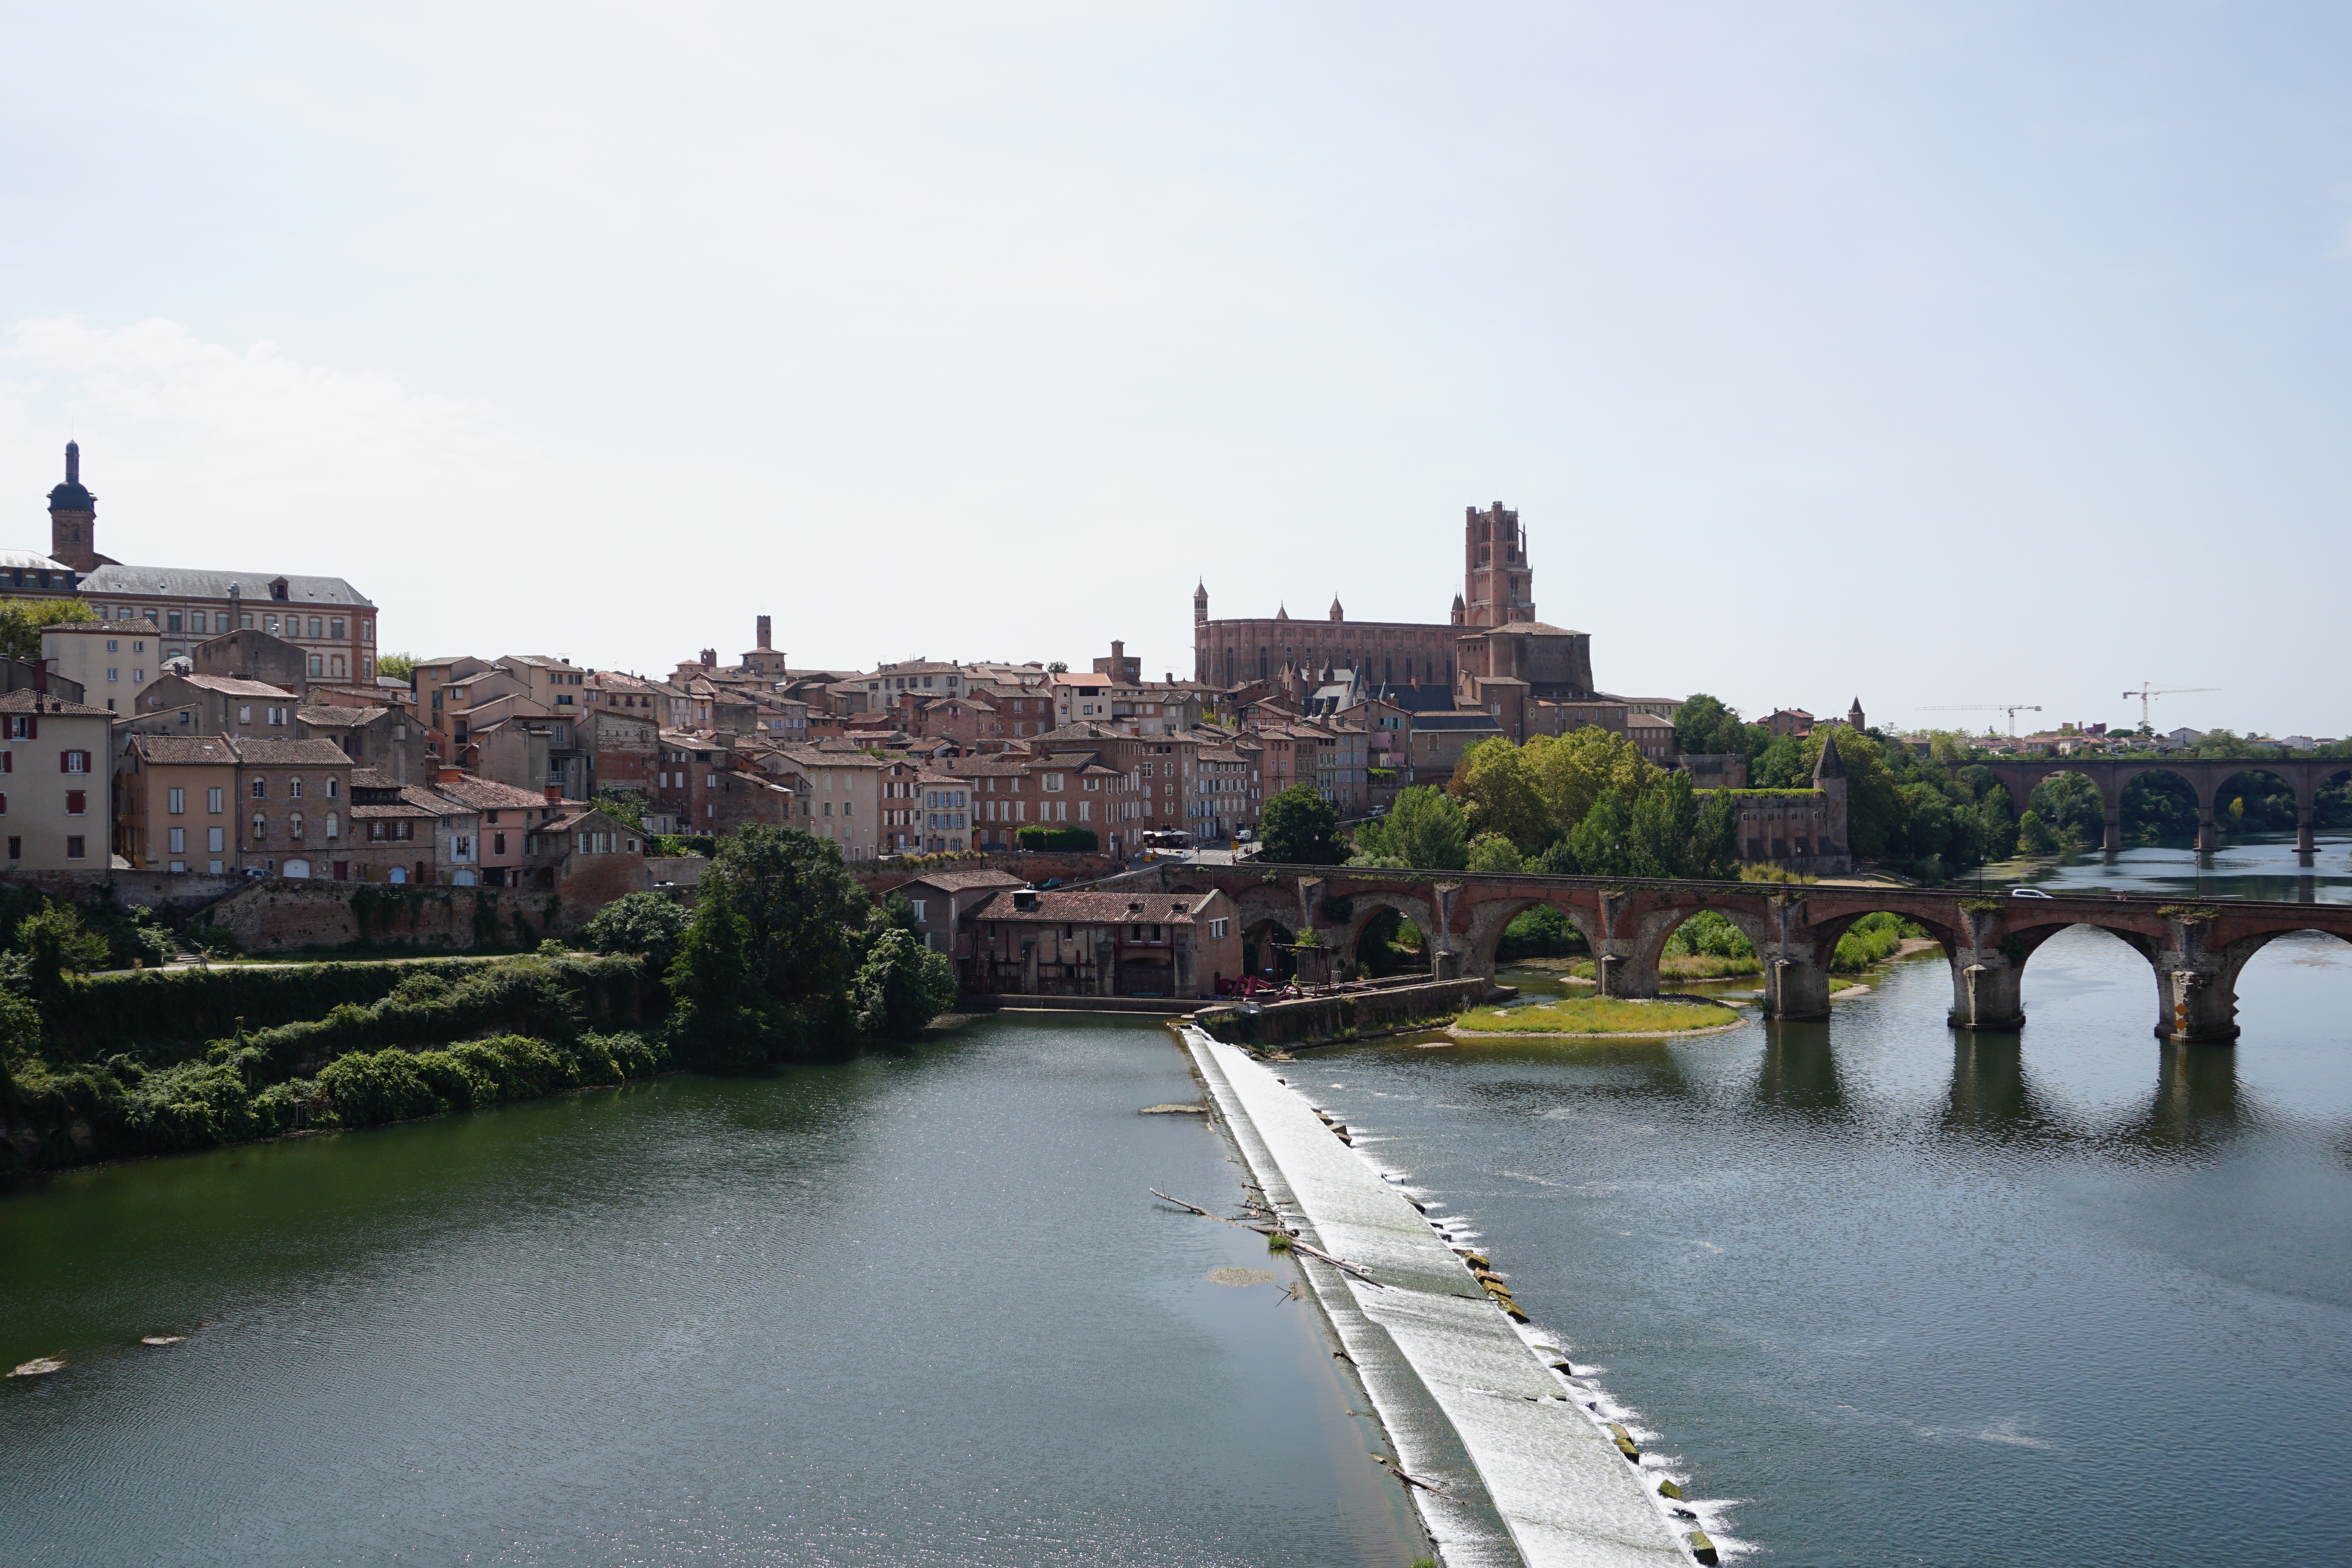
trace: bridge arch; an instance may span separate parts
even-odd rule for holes
[[[1423,934],[1425,954],[1433,973],[1442,949],[1440,917],[1433,899],[1394,891],[1378,890],[1327,894],[1326,904],[1342,898],[1349,907],[1349,915],[1337,946],[1349,973],[1361,959],[1360,946],[1367,931],[1385,913],[1392,912],[1410,921]]]
[[[1468,905],[1466,929],[1458,936],[1461,946],[1461,975],[1481,975],[1491,980],[1496,972],[1500,941],[1510,923],[1527,911],[1539,907],[1556,909],[1577,931],[1595,956],[1597,969],[1605,969],[1611,948],[1595,909],[1563,892],[1530,889],[1524,895],[1509,894],[1478,899]],[[1654,994],[1654,977],[1649,993],[1604,992],[1604,994]]]

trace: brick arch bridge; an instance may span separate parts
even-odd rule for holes
[[[2021,971],[2042,943],[2070,925],[2089,925],[2116,936],[2148,960],[2157,991],[2157,1036],[2171,1041],[2224,1041],[2236,1039],[2236,982],[2242,967],[2272,939],[2310,930],[2352,942],[2352,905],[2221,900],[2187,904],[2151,898],[2073,896],[2020,899],[1964,890],[1504,875],[1244,863],[1234,866],[1163,862],[1093,885],[1197,893],[1220,889],[1237,903],[1245,932],[1272,923],[1299,933],[1310,929],[1340,964],[1352,967],[1362,934],[1382,909],[1399,909],[1426,935],[1435,978],[1494,975],[1497,943],[1512,918],[1539,905],[1556,909],[1581,933],[1595,956],[1599,994],[1635,998],[1659,994],[1659,961],[1672,931],[1700,909],[1717,911],[1748,936],[1762,963],[1765,1016],[1790,1021],[1828,1018],[1835,943],[1856,919],[1884,910],[1916,922],[1939,942],[1951,973],[1951,1026],[1990,1031],[2021,1028]]]
[[[2242,773],[2269,773],[2294,790],[2297,812],[2297,851],[2314,852],[2316,796],[2321,786],[2352,772],[2352,761],[2322,758],[2284,760],[2150,758],[2098,759],[2051,757],[2012,761],[1945,764],[1948,770],[1981,766],[2008,787],[2016,810],[2021,814],[2035,786],[2051,775],[2067,772],[2083,774],[2099,789],[2103,802],[2105,852],[2122,850],[2121,802],[2124,790],[2135,779],[2147,773],[2171,773],[2190,785],[2198,801],[2198,851],[2210,852],[2215,846],[2215,822],[2220,793],[2230,779]]]

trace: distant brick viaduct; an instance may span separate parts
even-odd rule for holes
[[[2105,852],[2123,849],[2120,810],[2123,792],[2135,779],[2150,772],[2169,772],[2191,785],[2198,802],[2198,851],[2210,853],[2215,847],[2216,812],[2224,786],[2238,774],[2268,773],[2292,788],[2297,805],[2297,851],[2313,853],[2316,796],[2320,786],[2352,772],[2352,763],[2338,759],[2282,760],[2220,759],[2102,759],[2052,757],[2016,761],[1948,764],[1948,768],[1983,767],[2009,788],[2016,810],[2021,814],[2034,787],[2045,778],[2063,771],[2083,774],[2099,789],[2103,800]]]
[[[1748,936],[1761,961],[1765,1016],[1784,1020],[1822,1019],[1830,1015],[1831,963],[1839,936],[1862,915],[1885,910],[1917,923],[1941,944],[1952,978],[1951,1027],[1985,1031],[2021,1028],[2021,974],[2040,945],[2072,925],[2090,925],[2118,937],[2150,962],[2158,998],[2155,1034],[2168,1041],[2223,1042],[2236,1039],[2236,979],[2246,963],[2273,938],[2313,930],[2352,941],[2352,906],[2223,900],[2191,904],[2116,896],[2000,897],[1961,890],[1504,875],[1279,865],[1160,862],[1093,887],[1148,886],[1171,892],[1223,891],[1237,904],[1242,934],[1254,950],[1271,926],[1296,934],[1310,927],[1338,963],[1352,967],[1363,932],[1384,910],[1396,910],[1423,932],[1436,978],[1493,975],[1502,931],[1518,915],[1541,905],[1559,910],[1592,948],[1601,995],[1643,998],[1659,994],[1659,959],[1674,929],[1702,908],[1715,910]]]

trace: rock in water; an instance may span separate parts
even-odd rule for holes
[[[1221,1286],[1244,1287],[1274,1282],[1275,1275],[1267,1270],[1233,1267],[1225,1267],[1211,1270],[1206,1276],[1208,1281]]]
[[[16,1366],[5,1375],[8,1377],[36,1376],[50,1374],[64,1369],[67,1364],[61,1359],[50,1357],[37,1357]]]
[[[142,1344],[152,1346],[163,1346],[184,1343],[187,1336],[172,1334],[143,1336],[141,1341]]]
[[[1162,1103],[1143,1107],[1139,1113],[1147,1115],[1182,1114],[1206,1115],[1206,1107],[1192,1103]]]

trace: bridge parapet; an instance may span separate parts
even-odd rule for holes
[[[1718,913],[1746,934],[1762,964],[1765,1015],[1784,1021],[1828,1017],[1836,942],[1856,919],[1884,910],[1917,923],[1937,939],[1951,972],[1950,1026],[1984,1031],[2022,1028],[2021,977],[2030,957],[2049,937],[2072,925],[2087,925],[2122,939],[2149,961],[2159,995],[2156,1033],[2168,1040],[2213,1042],[2237,1038],[2235,982],[2245,963],[2269,941],[2293,931],[2317,931],[2352,942],[2352,905],[2225,900],[2191,904],[2154,898],[2072,895],[2023,900],[1958,889],[1541,876],[1249,863],[1233,867],[1162,862],[1118,882],[1181,892],[1223,888],[1244,912],[1245,922],[1278,910],[1298,929],[1314,928],[1341,970],[1353,966],[1364,933],[1382,909],[1397,909],[1426,934],[1433,979],[1494,977],[1500,937],[1515,917],[1533,907],[1558,909],[1592,950],[1601,994],[1635,998],[1659,994],[1659,961],[1675,929],[1702,908]]]

